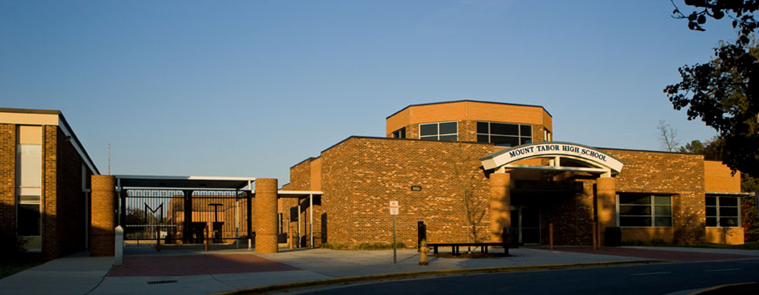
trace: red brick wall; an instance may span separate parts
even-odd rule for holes
[[[309,208],[310,204],[308,198],[285,198],[280,201],[279,213],[283,213],[283,219],[290,220],[291,225],[294,229],[292,234],[295,236],[296,242],[303,246],[310,245],[310,240],[309,227],[311,222]],[[321,162],[320,158],[310,158],[290,168],[290,183],[285,190],[309,191],[320,185],[312,182],[312,180],[321,180],[321,175],[314,174],[321,174],[320,164],[314,165],[315,162]],[[319,198],[315,198],[313,214],[313,228],[315,240],[315,244],[318,246],[323,238],[321,217],[323,213],[322,208],[318,202]],[[299,204],[301,210],[298,215],[301,223],[301,229],[300,236],[297,235],[297,219],[293,216],[291,216],[291,212],[297,212],[297,208]],[[284,231],[289,234],[289,229],[285,228]]]
[[[58,146],[57,142],[58,138],[58,126],[43,126],[43,176],[41,208],[42,216],[42,250],[48,258],[52,258],[60,256],[63,252],[60,245],[59,237],[64,232],[59,232],[58,225],[60,220],[58,215],[57,198],[58,183],[57,179],[58,173]]]
[[[16,125],[10,124],[0,124],[0,233],[5,234],[15,234],[15,215],[16,209],[15,195],[16,155]]]
[[[115,206],[114,198],[115,178],[109,175],[92,175],[91,213],[90,242],[90,252],[92,256],[114,256],[114,241],[115,216],[114,212]]]
[[[483,239],[487,237],[489,224],[488,199],[488,182],[478,159],[493,152],[496,148],[487,144],[459,143],[377,138],[352,137],[321,153],[322,187],[324,194],[318,217],[324,216],[325,242],[352,245],[360,243],[389,243],[392,238],[392,218],[389,214],[388,201],[395,200],[400,202],[400,214],[397,218],[398,240],[409,245],[416,243],[416,222],[421,221],[427,223],[429,241],[467,241],[466,217],[461,196],[460,175],[456,175],[456,166],[472,181],[472,189],[484,212],[478,228]],[[615,180],[616,192],[663,194],[673,194],[674,237],[676,242],[690,243],[704,240],[704,166],[702,156],[674,153],[604,149],[608,153],[627,163]],[[556,244],[588,245],[592,243],[591,227],[594,217],[595,179],[579,177],[572,180],[580,183],[581,190],[575,193],[523,192],[512,193],[512,205],[540,207],[541,214],[541,236],[543,243],[547,243],[549,218],[554,224]],[[308,162],[292,168],[291,189],[307,188]],[[536,179],[534,174],[518,171],[511,177],[515,180],[536,180],[551,181],[548,174]],[[422,185],[422,191],[410,191],[412,185]],[[534,129],[535,135],[542,139],[542,129]]]
[[[493,152],[493,145],[461,143],[352,137],[322,153],[322,186],[324,193],[322,203],[326,216],[327,242],[351,245],[365,242],[372,243],[390,243],[392,239],[392,219],[388,207],[391,200],[400,201],[400,214],[396,218],[398,241],[414,246],[417,238],[417,221],[424,221],[427,226],[428,241],[468,241],[467,225],[460,184],[466,182],[471,183],[476,202],[480,206],[481,220],[478,227],[480,238],[484,240],[488,235],[489,218],[488,205],[488,181],[481,169],[478,158]],[[410,191],[412,185],[422,186],[422,191]],[[456,165],[462,173],[458,175],[454,172]]]
[[[674,242],[691,243],[703,241],[705,234],[705,194],[704,163],[703,156],[688,154],[660,152],[605,149],[603,150],[625,162],[623,170],[617,177],[616,188],[618,192],[664,194],[673,194],[673,211]]]
[[[71,142],[67,139],[60,128],[56,128],[58,141],[57,142],[57,194],[56,199],[57,225],[58,256],[64,255],[84,250],[85,248],[85,228],[86,224],[85,197],[82,186],[82,168],[83,160],[77,152]],[[90,172],[87,176],[89,179]]]

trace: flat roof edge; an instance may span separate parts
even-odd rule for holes
[[[469,102],[482,103],[496,104],[503,105],[520,106],[529,107],[537,107],[541,108],[551,117],[553,117],[551,113],[545,109],[545,107],[540,105],[536,105],[522,104],[514,103],[498,102],[490,101],[470,100],[466,99],[464,100],[444,101],[440,102],[436,102],[417,104],[413,104],[409,105],[394,113],[386,117],[386,120],[395,115],[411,107],[423,106],[440,104],[453,103]]]

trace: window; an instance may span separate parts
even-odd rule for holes
[[[672,227],[672,209],[671,196],[636,194],[620,194],[617,201],[618,223],[620,227]]]
[[[17,196],[18,200],[17,205],[17,234],[20,236],[40,236],[41,232],[41,206],[42,162],[42,129],[38,126],[19,126],[18,133],[19,135],[17,149]]]
[[[404,127],[397,130],[392,133],[392,138],[406,138],[406,128]]]
[[[740,198],[736,197],[716,196],[706,196],[706,226],[711,227],[740,227]]]
[[[457,122],[443,122],[441,123],[420,124],[420,139],[424,140],[443,141],[458,141],[457,132]]]
[[[532,142],[532,126],[524,124],[514,124],[490,122],[477,122],[477,142],[493,143],[497,146],[502,147],[511,147],[523,144],[528,144]]]
[[[40,212],[40,196],[28,197],[22,196],[21,202],[18,206],[18,236],[39,236],[40,234],[41,223]]]

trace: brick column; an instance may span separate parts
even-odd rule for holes
[[[616,196],[615,179],[611,177],[599,177],[596,182],[596,200],[598,219],[598,225],[600,233],[599,240],[599,244],[603,244],[605,229],[608,227],[616,227],[616,206],[615,202]]]
[[[115,205],[116,201],[115,196],[115,177],[108,175],[92,175],[91,180],[91,212],[90,235],[90,252],[91,256],[114,256],[115,234]]]
[[[491,216],[490,223],[490,237],[491,242],[502,242],[502,233],[504,227],[510,227],[511,216],[510,215],[510,173],[494,173],[490,175],[490,212]]]
[[[278,253],[277,240],[277,188],[278,186],[277,179],[256,179],[255,190],[255,229],[256,233],[255,242],[255,249],[256,253]]]

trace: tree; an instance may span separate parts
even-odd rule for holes
[[[461,199],[466,219],[467,239],[476,243],[482,241],[482,233],[480,230],[486,211],[486,204],[475,192],[475,185],[478,173],[472,171],[478,171],[480,170],[471,168],[479,166],[479,153],[466,148],[464,144],[459,144],[456,148],[450,155],[450,162],[453,167],[452,171],[453,183],[456,188],[456,193],[460,192]]]
[[[704,146],[702,142],[698,140],[694,140],[684,146],[681,146],[678,150],[682,153],[701,154],[704,154]]]
[[[659,140],[662,148],[668,152],[672,152],[676,151],[679,145],[679,141],[677,138],[677,130],[668,125],[664,120],[660,120],[657,128],[659,132]]]
[[[679,71],[682,78],[681,82],[666,87],[664,91],[676,110],[687,109],[687,116],[690,121],[699,118],[707,125],[715,129],[721,141],[722,161],[732,169],[759,176],[759,118],[759,49],[756,42],[751,42],[751,34],[759,25],[752,14],[759,8],[759,0],[686,0],[686,4],[698,8],[687,16],[675,5],[674,18],[688,19],[688,27],[693,30],[703,31],[707,16],[718,20],[726,16],[733,19],[733,25],[739,32],[737,40],[733,42],[722,42],[715,50],[715,58],[707,63],[681,67]]]

